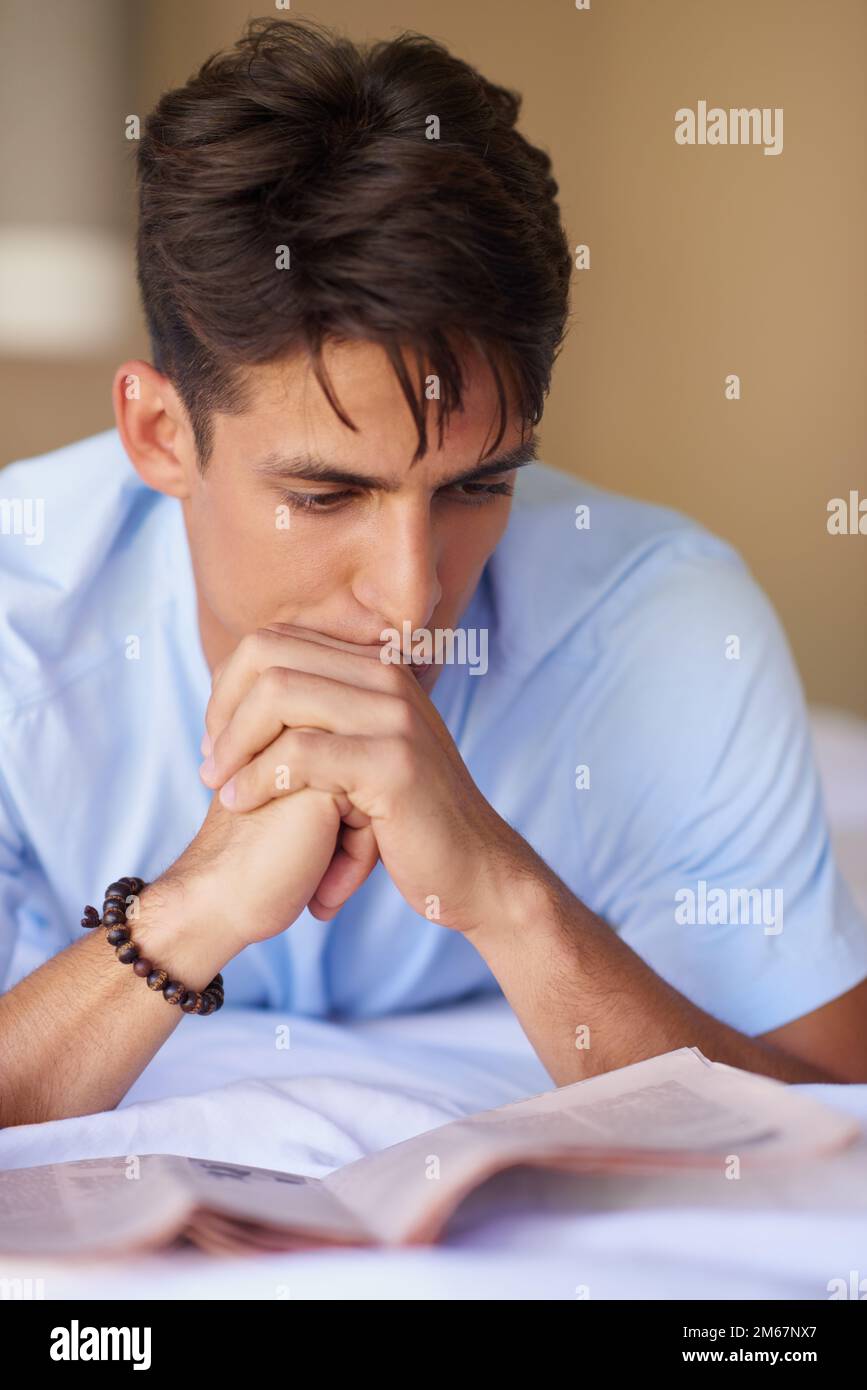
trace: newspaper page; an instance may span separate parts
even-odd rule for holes
[[[183,1179],[186,1189],[194,1196],[199,1207],[215,1214],[218,1219],[210,1223],[215,1228],[227,1230],[227,1218],[237,1218],[236,1229],[246,1229],[249,1240],[267,1240],[278,1227],[283,1233],[279,1248],[287,1249],[286,1230],[296,1236],[343,1243],[371,1243],[372,1233],[362,1216],[352,1211],[317,1178],[256,1167],[189,1158],[178,1160],[183,1166]],[[200,1209],[196,1217],[200,1225],[204,1214]]]
[[[183,1228],[193,1202],[172,1155],[145,1155],[123,1157],[94,1158],[0,1172],[0,1249],[5,1253],[74,1256],[102,1252],[156,1249],[172,1241]]]
[[[3,1253],[78,1256],[159,1248],[180,1239],[204,1248],[219,1244],[239,1249],[262,1247],[285,1249],[324,1242],[370,1243],[372,1235],[365,1225],[315,1178],[231,1163],[160,1154],[82,1160],[0,1172],[0,1249]]]
[[[349,1165],[325,1178],[325,1185],[366,1218],[384,1243],[432,1241],[463,1197],[491,1175],[518,1163],[578,1171],[654,1172],[678,1166],[711,1167],[734,1153],[747,1165],[781,1163],[835,1150],[855,1140],[860,1132],[857,1122],[789,1089],[784,1083],[708,1062],[696,1048],[685,1048],[440,1127]]]

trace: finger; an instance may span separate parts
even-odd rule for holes
[[[379,736],[401,733],[410,734],[416,717],[410,703],[395,696],[359,688],[333,679],[279,666],[269,668],[258,678],[237,707],[222,733],[218,736],[209,759],[200,770],[201,779],[210,787],[218,787],[260,752],[268,748],[286,728],[317,729],[337,734]]]
[[[336,648],[331,639],[328,644],[260,628],[243,638],[229,658],[220,666],[218,678],[213,680],[211,694],[205,715],[206,731],[213,747],[240,702],[263,672],[272,667],[283,667],[332,678],[356,687],[389,693],[408,692],[407,697],[416,700],[424,698],[416,680],[406,671],[373,655],[374,648],[345,649],[351,644]]]
[[[378,846],[372,829],[369,825],[361,829],[342,828],[335,853],[308,906],[309,912],[319,920],[330,920],[368,878],[379,859]]]
[[[409,741],[398,737],[374,738],[338,735],[314,730],[286,730],[281,736],[238,771],[223,787],[220,793],[220,802],[235,812],[252,810],[279,796],[309,787],[328,792],[337,799],[345,796],[356,809],[373,818],[386,815],[393,799],[407,788],[417,774],[413,748]]]
[[[359,644],[335,638],[311,629],[279,622],[275,622],[266,625],[263,631],[273,632],[279,635],[293,637],[360,655],[379,659],[381,647],[380,643],[370,644]]]
[[[211,754],[212,748],[212,741],[206,726],[200,745],[201,757],[206,758]],[[221,675],[225,668],[228,658],[224,658],[213,667],[211,674],[211,689],[219,680]]]

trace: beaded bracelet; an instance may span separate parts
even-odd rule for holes
[[[133,972],[140,977],[146,977],[149,988],[162,994],[168,1003],[179,1006],[184,1013],[206,1015],[219,1010],[224,1002],[223,977],[219,972],[202,992],[189,990],[182,982],[170,979],[167,971],[154,966],[151,961],[140,956],[138,947],[132,942],[127,917],[127,897],[139,895],[145,886],[144,881],[137,877],[125,877],[110,884],[106,889],[102,917],[92,905],[85,906],[81,924],[85,928],[106,927],[106,940],[113,946],[119,963],[133,965]]]

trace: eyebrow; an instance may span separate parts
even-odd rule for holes
[[[278,452],[272,452],[252,464],[254,470],[265,477],[277,481],[290,479],[339,484],[365,489],[372,489],[388,493],[398,491],[404,480],[353,472],[309,455],[288,455]],[[493,458],[440,483],[440,487],[480,481],[487,477],[527,465],[538,460],[539,437],[534,433],[530,439]]]

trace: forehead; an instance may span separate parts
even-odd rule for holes
[[[357,433],[343,424],[323,393],[306,354],[244,369],[243,377],[250,395],[251,407],[240,416],[217,415],[215,419],[217,449],[230,453],[307,452],[338,464],[406,470],[418,444],[417,428],[387,354],[379,345],[367,342],[325,343],[322,362],[341,408],[357,427]],[[469,352],[460,359],[465,378],[462,411],[455,411],[444,425],[442,451],[438,447],[436,399],[429,401],[427,418],[429,452],[414,467],[421,472],[446,460],[471,465],[492,445],[499,428],[499,400],[493,375],[481,355]],[[511,402],[507,426],[498,454],[520,436],[520,419]],[[414,356],[405,350],[402,354],[413,384],[420,383]],[[509,383],[504,374],[503,383],[508,393]]]

